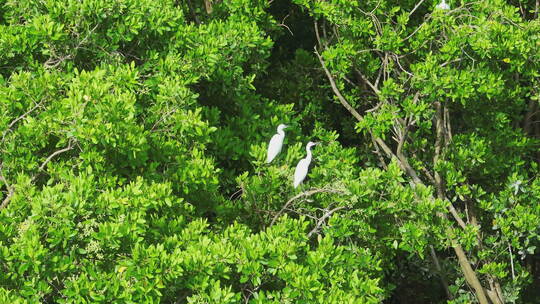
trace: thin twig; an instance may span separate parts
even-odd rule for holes
[[[282,20],[280,24],[276,24],[279,26],[285,27],[289,32],[292,36],[294,36],[293,32],[291,30],[284,22],[285,22],[286,18],[290,16],[290,14],[287,14]]]
[[[2,143],[5,139],[5,137],[7,134],[15,124],[19,121],[23,119],[29,114],[31,113],[40,106],[43,102],[43,100],[42,100],[38,103],[36,103],[33,107],[23,114],[15,119],[7,126],[6,130],[4,130],[2,137]]]
[[[358,69],[354,69],[358,76],[360,76],[363,81],[377,94],[381,93],[380,92],[380,90],[363,75]]]
[[[315,194],[320,193],[342,193],[344,192],[335,189],[325,188],[319,188],[321,189],[317,189],[306,191],[296,195],[287,201],[280,211],[275,215],[271,222],[270,226],[273,226],[274,224],[284,211],[288,208],[291,203],[298,199],[302,197],[308,197]]]
[[[317,41],[320,48],[322,48],[323,47],[319,32],[318,25],[318,24],[317,20],[314,20],[314,28]]]
[[[330,82],[332,88],[335,94],[338,98],[341,104],[359,121],[363,121],[363,117],[348,103],[339,90],[337,86],[333,77],[327,67],[322,57],[315,48],[315,53],[319,60],[323,69],[325,72]]]
[[[13,188],[7,181],[3,174],[3,163],[1,163],[0,166],[0,181],[5,184],[5,185],[7,189],[7,194],[5,198],[3,200],[1,205],[0,206],[0,210],[6,207],[14,193],[14,189]]]
[[[73,141],[74,140],[70,139],[67,147],[61,149],[54,152],[49,156],[47,158],[40,166],[38,169],[38,171],[43,171],[46,165],[56,156],[60,154],[68,151],[72,149],[73,149],[72,143],[73,145]]]
[[[392,158],[396,158],[402,169],[406,171],[408,175],[412,178],[415,184],[421,184],[422,182],[414,170],[410,165],[406,157],[402,154],[395,155],[386,143],[380,138],[375,136],[369,132],[373,136],[374,141],[378,144],[388,157]],[[315,47],[315,53],[318,58],[325,73],[331,85],[332,89],[342,105],[360,122],[364,121],[363,120],[363,116],[356,111],[347,101],[338,88],[332,75],[328,69],[322,57]]]
[[[515,276],[514,265],[512,251],[510,243],[508,243],[508,249],[510,254],[511,268],[512,280],[515,280]]]
[[[321,226],[327,218],[328,218],[334,213],[342,209],[344,209],[347,207],[345,206],[340,206],[326,212],[322,217],[318,219],[316,226],[308,233],[307,237],[309,238],[320,229]]]
[[[415,6],[409,13],[409,17],[416,11],[425,0],[422,0],[418,2]]]

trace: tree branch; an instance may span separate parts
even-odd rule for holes
[[[60,154],[68,151],[72,149],[73,149],[72,143],[73,145],[73,141],[74,140],[70,139],[67,147],[61,149],[54,152],[49,156],[47,158],[40,166],[38,169],[38,171],[43,171],[46,165],[56,156]]]
[[[406,171],[413,180],[415,184],[420,184],[422,182],[414,170],[410,165],[406,157],[401,153],[396,156],[384,141],[380,138],[375,136],[370,133],[374,140],[381,148],[389,158],[394,158],[398,160],[398,162],[404,171]],[[359,122],[363,122],[363,116],[356,111],[347,101],[341,93],[339,89],[336,84],[334,79],[327,67],[322,57],[315,47],[315,53],[319,60],[324,71],[331,85],[332,89],[334,93],[338,98],[340,102]]]
[[[318,219],[316,226],[309,232],[307,236],[309,238],[320,229],[321,226],[327,218],[328,218],[334,213],[342,209],[344,209],[347,207],[345,206],[339,206],[341,207],[337,207],[331,210],[327,210],[327,211],[322,217]]]
[[[476,296],[480,304],[489,304],[484,290],[463,249],[459,243],[452,237],[450,237],[451,243],[467,282],[475,291]],[[389,157],[396,157],[400,165],[412,180],[412,185],[425,185],[408,162],[407,157],[401,152],[396,156],[386,144],[383,140],[377,137],[373,137],[374,141],[378,144]],[[348,103],[339,90],[332,75],[326,66],[322,57],[315,47],[315,53],[318,58],[335,94],[338,98],[341,104],[359,121],[363,121],[363,117]],[[466,226],[459,216],[459,215],[451,203],[449,205],[449,210],[457,222],[463,227]],[[436,214],[447,220],[446,214],[442,213]],[[454,235],[452,229],[448,227],[450,235]],[[442,198],[446,201],[450,202],[443,194]]]
[[[213,12],[213,8],[211,0],[204,0],[205,7],[207,14],[211,14]]]
[[[14,193],[14,189],[13,188],[7,181],[4,175],[3,174],[3,163],[1,163],[0,166],[0,181],[6,186],[7,192],[6,196],[3,200],[0,206],[0,210],[6,207]]]
[[[270,226],[273,226],[274,224],[281,215],[289,206],[292,203],[296,200],[302,197],[308,197],[315,194],[320,193],[342,193],[344,192],[334,189],[325,188],[321,188],[319,189],[315,189],[307,191],[301,193],[296,195],[287,201],[280,211],[275,215],[271,222]]]
[[[414,13],[425,0],[420,0],[415,6],[409,13],[409,17]]]
[[[38,108],[43,102],[43,100],[42,100],[38,103],[37,103],[30,109],[26,112],[9,123],[7,127],[4,131],[2,135],[2,140],[1,142],[3,143],[8,132],[12,130],[10,129],[19,121],[23,119],[28,115]]]
[[[435,145],[435,150],[433,159],[433,163],[434,179],[438,197],[441,199],[446,200],[444,185],[444,182],[438,171],[436,169],[437,164],[439,161],[442,152],[445,139],[445,126],[443,116],[443,110],[440,102],[438,101],[434,103],[436,112],[435,113],[436,138]],[[462,220],[457,211],[451,202],[447,200],[449,203],[448,208],[450,212],[459,225],[464,229],[466,229],[466,223]]]
[[[475,272],[472,268],[461,245],[456,242],[457,241],[452,240],[453,244],[453,248],[458,258],[459,263],[467,281],[469,284],[475,291],[476,296],[480,304],[489,304],[486,294]]]

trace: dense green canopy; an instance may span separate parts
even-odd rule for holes
[[[438,0],[6,0],[0,3],[0,303],[518,303],[538,303],[540,295],[540,7],[538,0],[449,0],[450,10],[437,9]],[[296,190],[292,185],[292,175],[308,141],[318,141],[308,177]],[[288,124],[283,150],[270,165],[265,163],[268,142],[280,123]]]

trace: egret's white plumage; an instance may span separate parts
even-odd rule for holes
[[[265,162],[269,163],[279,154],[282,148],[285,135],[284,130],[287,126],[283,124],[280,124],[277,129],[277,134],[274,135],[271,139],[268,146],[267,157],[267,161]]]
[[[436,7],[436,8],[444,10],[449,10],[450,8],[449,4],[446,3],[445,0],[442,0]]]
[[[307,155],[304,159],[300,160],[296,167],[294,175],[294,180],[293,185],[295,189],[303,180],[304,180],[307,175],[310,163],[311,163],[312,157],[311,147],[317,144],[317,143],[312,142],[308,142],[306,146]]]

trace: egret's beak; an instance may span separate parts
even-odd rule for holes
[[[291,127],[288,125],[284,125],[284,129],[285,128]]]

